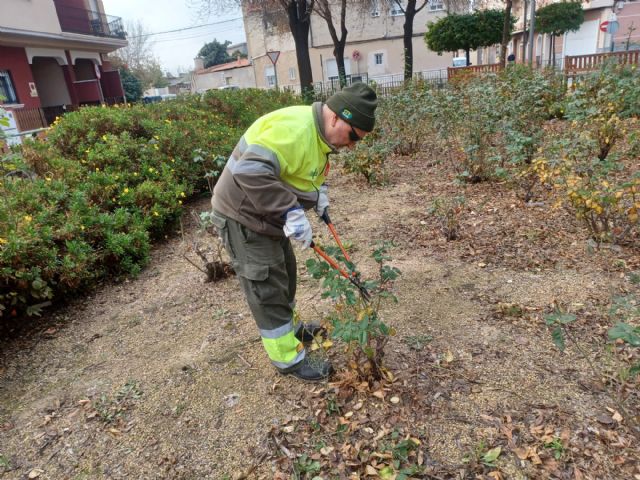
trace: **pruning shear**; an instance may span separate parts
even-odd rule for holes
[[[348,273],[335,262],[328,254],[312,241],[310,245],[313,250],[327,262],[330,266],[336,270],[345,278],[358,288],[361,296],[365,302],[369,302],[372,297],[366,288],[362,283],[357,272]],[[326,224],[343,254],[346,261],[353,264],[351,259],[343,245],[326,209],[321,217],[321,218]]]

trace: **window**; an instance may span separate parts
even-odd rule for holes
[[[403,10],[405,2],[402,0],[388,0],[390,8],[389,13],[392,16],[400,16],[404,15],[404,10]]]
[[[379,17],[380,15],[379,0],[371,0],[371,16],[374,17]]]
[[[273,66],[270,66],[265,68],[265,78],[267,87],[271,88],[276,86],[276,77],[275,70]]]
[[[225,85],[232,85],[233,78],[232,76],[229,76],[225,77]]]
[[[378,65],[382,65],[383,63],[383,54],[381,53],[375,53],[374,56],[375,64]]]
[[[0,70],[0,103],[6,103],[11,104],[18,103],[18,101],[13,85],[9,71],[5,70]]]
[[[289,70],[289,80],[296,80],[296,71],[295,67],[290,67]]]
[[[444,0],[429,0],[429,11],[439,11],[444,10]]]

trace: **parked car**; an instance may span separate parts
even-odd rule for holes
[[[142,98],[143,103],[147,104],[160,102],[162,101],[162,97],[160,95],[156,95],[154,96],[146,96]]]
[[[467,66],[467,61],[466,57],[454,57],[452,62],[452,66],[455,67],[463,67]]]
[[[220,87],[217,89],[224,90],[236,90],[241,88],[237,85],[225,85]]]

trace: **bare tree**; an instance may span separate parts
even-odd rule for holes
[[[337,64],[340,87],[346,86],[346,73],[344,61],[344,53],[348,31],[346,27],[346,10],[347,0],[339,0],[335,2],[331,0],[316,0],[316,13],[325,20],[331,36],[334,46],[333,53]],[[339,5],[340,9],[339,27],[340,29],[340,36],[339,38],[334,22],[332,5]]]
[[[307,98],[313,91],[313,80],[309,48],[310,17],[314,7],[315,0],[187,0],[187,4],[196,10],[197,14],[202,18],[206,18],[213,14],[228,12],[239,7],[247,9],[261,9],[263,14],[271,16],[281,14],[282,18],[286,18],[290,32],[293,36],[303,98]]]
[[[286,11],[290,29],[293,36],[296,50],[296,55],[303,97],[310,99],[313,92],[313,81],[312,70],[309,52],[309,34],[311,22],[311,16],[314,6],[314,0],[278,0],[282,7]]]
[[[140,20],[127,22],[126,26],[128,45],[115,51],[111,56],[112,62],[117,68],[126,67],[141,83],[145,89],[151,86],[159,87],[166,86],[167,83],[163,76],[162,68],[159,61],[153,54],[153,42],[150,41],[150,35],[143,23]]]
[[[417,13],[421,11],[429,2],[431,0],[407,0],[405,8],[400,0],[392,0],[404,14],[405,20],[403,27],[404,62],[404,77],[405,81],[411,80],[413,73],[413,45],[412,41],[413,37],[414,20]]]
[[[504,68],[506,64],[506,54],[507,46],[511,38],[511,32],[513,24],[513,21],[511,13],[512,9],[512,0],[505,0],[506,3],[504,13],[504,21],[502,35],[500,54],[500,58],[499,63],[502,68]]]
[[[121,48],[115,51],[114,56],[123,64],[133,71],[142,69],[155,60],[152,52],[153,44],[150,40],[149,32],[141,21],[127,21],[126,26],[127,38],[128,42],[127,46]]]

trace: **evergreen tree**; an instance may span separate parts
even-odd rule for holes
[[[429,49],[440,54],[445,51],[452,52],[459,50],[465,50],[468,65],[470,61],[470,50],[474,50],[480,47],[485,47],[501,43],[505,12],[500,10],[485,10],[467,14],[451,14],[436,21],[428,23],[428,29],[425,35],[425,41]],[[511,25],[516,21],[511,17]]]
[[[143,87],[141,82],[128,68],[121,67],[119,70],[121,78],[122,84],[127,102],[136,102],[140,100],[142,96],[143,92]]]
[[[231,43],[230,41],[226,41],[222,44],[215,39],[213,41],[205,44],[198,53],[198,57],[204,58],[204,67],[207,68],[216,65],[227,63],[234,59],[228,55],[227,48]]]
[[[535,21],[537,31],[542,34],[551,34],[549,62],[555,64],[555,38],[568,32],[577,31],[580,27],[584,20],[584,12],[581,3],[574,1],[550,4],[537,10]]]

